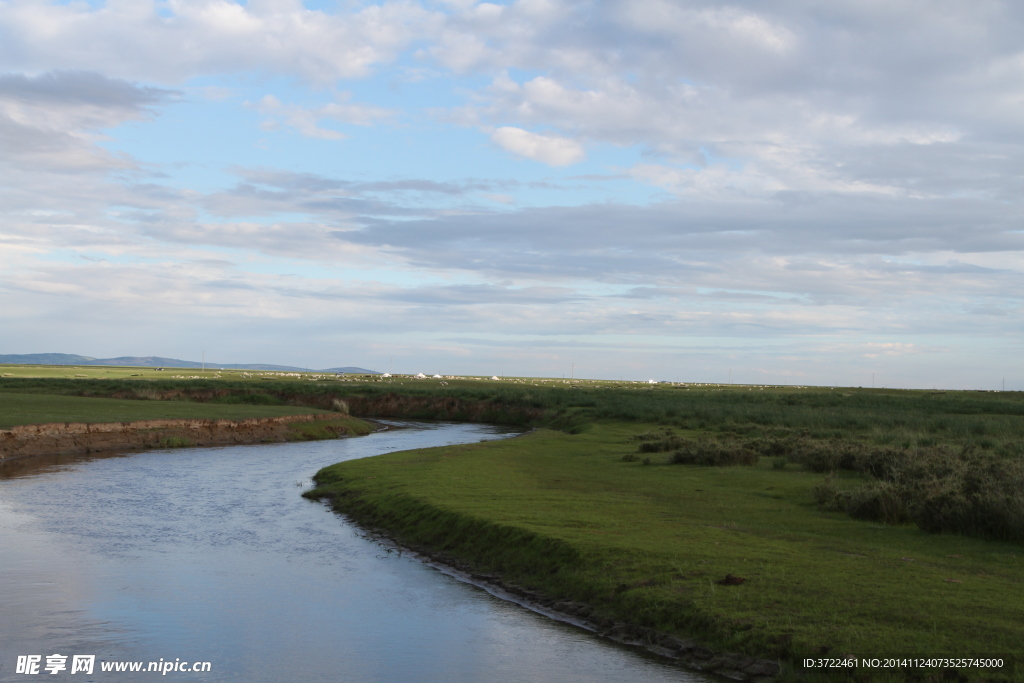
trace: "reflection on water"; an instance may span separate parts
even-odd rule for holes
[[[135,453],[130,455],[24,459],[0,464],[0,681],[33,680],[14,673],[17,655],[78,654],[95,654],[99,661],[210,660],[210,673],[168,673],[168,677],[194,681],[681,681],[709,680],[613,645],[500,600],[408,558],[385,551],[321,505],[299,497],[312,474],[325,464],[397,450],[501,438],[506,434],[488,425],[410,424],[406,428],[345,440]],[[94,681],[148,680],[156,674],[101,673],[98,662],[93,674],[45,674],[47,680]]]

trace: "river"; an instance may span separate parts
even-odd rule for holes
[[[712,681],[713,677],[689,672],[509,603],[372,541],[324,505],[301,498],[317,469],[335,462],[400,450],[504,438],[509,432],[485,425],[410,423],[365,437],[326,441],[142,452],[116,456],[22,459],[0,464],[0,682],[34,680],[16,672],[17,655],[40,655],[43,680],[114,681],[335,682],[649,682]],[[102,662],[160,661],[209,662],[209,672],[132,673],[101,672]],[[73,655],[96,655],[93,673],[71,673]],[[48,674],[47,655],[66,655],[65,670]]]

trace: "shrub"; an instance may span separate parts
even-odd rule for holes
[[[683,440],[677,436],[672,434],[662,435],[656,439],[642,439],[637,450],[642,453],[653,453],[669,451],[679,447]]]
[[[728,444],[721,444],[714,440],[705,438],[699,441],[681,440],[678,447],[669,460],[670,464],[687,464],[707,466],[720,466],[753,465],[757,463],[759,456],[757,452],[747,447],[732,443]]]
[[[911,515],[909,509],[909,502],[899,487],[889,482],[878,482],[873,486],[867,486],[846,495],[846,511],[852,518],[875,521],[891,524],[901,524],[911,521]]]
[[[851,491],[840,491],[830,476],[815,489],[815,497],[822,510],[843,511],[855,518],[893,524],[913,522],[922,530],[934,533],[952,533],[1002,540],[1024,540],[1024,460],[1000,458],[987,451],[979,453],[969,446],[958,452],[948,448],[938,448],[872,451],[860,463],[861,470],[872,478],[869,482]]]
[[[825,511],[842,512],[847,512],[847,504],[849,497],[848,493],[840,490],[836,484],[833,477],[829,476],[820,484],[815,487],[813,493],[816,501],[821,509]]]

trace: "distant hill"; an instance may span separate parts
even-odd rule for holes
[[[51,365],[86,365],[97,359],[78,355],[57,353],[41,353],[39,354],[12,354],[6,355],[0,354],[0,364],[28,364]]]
[[[37,354],[0,354],[0,364],[59,365],[100,366],[164,367],[173,368],[200,368],[203,364],[198,362],[151,356],[145,357],[123,357],[100,359],[72,354],[52,353],[41,353]],[[206,362],[206,368],[240,369],[284,372],[311,371],[307,368],[262,364],[225,364]],[[378,372],[357,367],[347,366],[314,371],[320,372],[366,374],[381,374]]]
[[[170,367],[187,368],[202,367],[202,363],[197,363],[167,358],[149,356],[151,357],[121,357],[105,359],[95,359],[83,365],[133,366],[142,367]],[[209,362],[206,367],[219,367]]]

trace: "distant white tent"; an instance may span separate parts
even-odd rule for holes
[[[427,377],[423,372],[416,374],[415,377],[417,379],[426,379]]]
[[[651,379],[646,382],[649,384],[656,384],[659,382],[655,381],[657,380]]]
[[[441,379],[442,377],[438,374],[436,374],[432,376],[432,378]]]
[[[493,376],[489,379],[496,381],[499,381],[499,377],[495,376]]]
[[[381,377],[386,378],[390,378],[392,374],[388,373],[383,373],[381,376]]]

